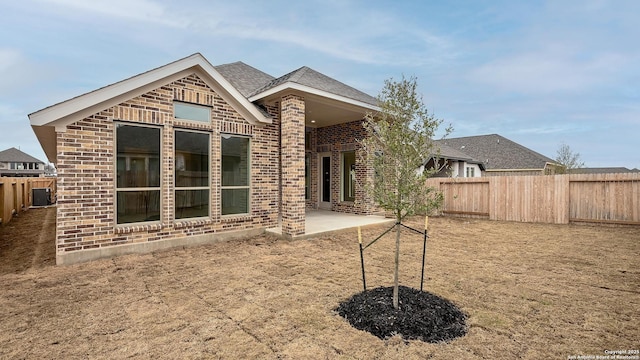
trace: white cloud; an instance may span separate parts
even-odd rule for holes
[[[5,48],[0,50],[0,72],[4,72],[6,71],[16,64],[23,60],[21,54],[18,50]]]
[[[592,59],[582,59],[576,54],[569,54],[561,51],[549,50],[550,51],[531,52],[516,54],[484,64],[471,71],[470,76],[471,80],[494,86],[503,91],[516,92],[530,94],[545,94],[561,92],[582,92],[594,89],[610,82],[613,77],[617,77],[620,71],[629,63],[628,59],[621,55],[613,53],[596,54]]]
[[[27,58],[21,51],[10,48],[0,48],[0,80],[0,95],[15,95],[23,90],[28,88],[36,82],[40,77],[45,75],[44,69],[42,69]]]
[[[438,58],[438,54],[447,54],[447,51],[437,51],[448,46],[448,40],[406,23],[390,14],[358,8],[343,3],[325,4],[321,13],[312,12],[307,8],[296,12],[292,8],[288,12],[270,4],[263,5],[265,12],[260,11],[260,5],[251,12],[230,6],[210,13],[204,12],[187,14],[192,21],[192,28],[203,34],[283,44],[310,50],[336,58],[359,63],[372,64],[413,65]],[[283,12],[285,16],[279,17],[264,16],[266,11],[273,13]],[[354,18],[353,13],[359,14]]]
[[[99,15],[119,18],[150,23],[155,23],[173,27],[186,27],[187,20],[177,18],[167,11],[165,7],[157,2],[149,0],[93,0],[89,1],[83,0],[40,0],[46,3],[71,8],[80,11],[99,14]]]
[[[0,128],[5,129],[0,132],[0,151],[13,147],[19,148],[23,151],[41,160],[45,161],[46,157],[37,140],[30,126],[29,121],[24,111],[13,105],[4,102],[0,102]],[[10,129],[10,131],[5,130]]]

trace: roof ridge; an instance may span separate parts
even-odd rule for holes
[[[515,145],[527,151],[543,158],[546,160],[550,160],[550,162],[555,163],[556,163],[556,161],[542,154],[535,151],[536,150],[531,149],[511,140],[502,136],[498,134],[494,134],[497,136],[505,140],[510,142]]]
[[[314,71],[313,70],[307,66],[303,66],[291,73],[293,74],[290,78],[291,81],[299,82],[299,80],[310,70]]]

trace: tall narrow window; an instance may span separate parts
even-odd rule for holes
[[[187,131],[175,131],[175,218],[180,219],[202,217],[208,217],[210,206],[210,180],[209,171],[210,167],[209,154],[210,135],[206,133]]]
[[[355,153],[356,152],[352,151],[342,153],[342,201],[355,201],[355,186],[356,182],[355,177],[356,177],[355,164]]]
[[[311,155],[306,153],[305,158],[305,200],[309,200],[311,196],[310,191],[310,179],[311,177],[310,172],[311,162],[310,164],[311,159]]]
[[[116,224],[134,223],[160,220],[160,167],[160,128],[137,126],[121,124],[116,124],[116,211]]]
[[[249,201],[250,161],[249,138],[233,136],[224,134],[221,139],[222,171],[221,178],[222,182],[221,187],[221,215],[242,214],[249,213]]]

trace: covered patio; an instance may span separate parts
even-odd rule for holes
[[[384,224],[393,224],[395,220],[379,215],[359,215],[323,210],[313,210],[307,209],[305,215],[305,230],[304,234],[293,236],[283,235],[281,226],[267,229],[266,232],[277,236],[295,239],[304,239],[313,238],[328,234],[333,232],[360,227]]]

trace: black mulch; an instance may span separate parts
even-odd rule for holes
[[[426,342],[433,343],[451,340],[465,335],[467,330],[466,322],[467,316],[452,302],[436,295],[399,285],[399,309],[395,311],[392,301],[393,287],[381,287],[359,293],[339,305],[336,311],[357,329],[367,331],[381,339],[386,339],[397,334],[405,340],[420,340]]]

